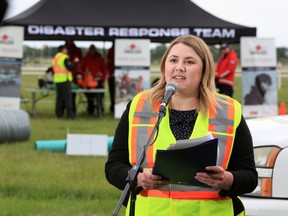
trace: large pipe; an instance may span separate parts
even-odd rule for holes
[[[21,141],[28,140],[30,135],[30,119],[28,113],[22,110],[12,110],[0,109],[0,143],[6,142]]]

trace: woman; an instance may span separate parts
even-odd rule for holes
[[[142,170],[137,176],[137,188],[139,192],[136,201],[135,215],[188,215],[203,216],[244,215],[244,208],[238,196],[245,193],[253,191],[257,185],[257,173],[254,160],[252,138],[241,112],[241,107],[239,103],[230,97],[222,95],[216,93],[214,81],[215,71],[215,65],[210,50],[203,40],[195,36],[190,35],[177,37],[169,46],[161,60],[161,76],[159,81],[152,89],[136,95],[123,114],[115,133],[114,140],[105,169],[107,180],[113,185],[120,189],[125,188],[127,173],[136,162],[142,147],[147,143],[149,132],[153,128],[162,97],[164,93],[166,84],[172,82],[178,86],[178,91],[172,97],[171,101],[166,109],[166,116],[162,119],[156,141],[148,148]],[[168,145],[179,140],[190,139],[204,136],[209,132],[218,139],[219,151],[217,166],[206,167],[208,172],[197,173],[195,179],[209,187],[199,187],[191,185],[180,185],[170,184],[159,176],[153,175],[151,171],[155,158],[156,149],[167,149]],[[126,214],[129,215],[129,207]]]

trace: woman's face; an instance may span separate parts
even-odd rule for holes
[[[189,96],[198,96],[200,83],[202,78],[203,64],[201,59],[192,48],[182,43],[180,43],[173,46],[169,53],[165,62],[165,79],[167,83],[174,82],[178,87],[179,93],[188,95]]]

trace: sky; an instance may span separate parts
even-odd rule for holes
[[[215,16],[219,18],[233,23],[250,27],[257,27],[257,37],[262,38],[274,38],[276,47],[288,47],[288,26],[287,22],[288,18],[288,1],[286,0],[214,0],[193,0],[193,2],[203,9]],[[27,9],[40,0],[9,0],[9,6],[8,10],[6,14],[6,18],[11,17]],[[37,42],[42,45],[44,44],[55,43],[55,42],[42,42]],[[76,45],[80,45],[86,42],[76,42]]]

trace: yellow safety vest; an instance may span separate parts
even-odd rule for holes
[[[54,74],[53,79],[54,83],[62,83],[68,81],[72,82],[72,75],[71,71],[70,71],[66,68],[64,63],[66,58],[68,58],[68,55],[64,54],[65,53],[58,52],[55,56],[52,61],[52,66]]]
[[[155,190],[142,190],[136,200],[135,211],[137,216],[155,216],[153,215],[162,216],[205,216],[209,215],[218,216],[230,216],[234,215],[232,201],[230,197],[220,197],[218,194],[219,191],[211,188],[205,187],[170,184]],[[236,101],[226,96],[219,95],[217,96],[227,103],[220,102],[221,106],[215,109],[210,108],[208,117],[205,117],[201,112],[198,114],[193,132],[190,138],[195,138],[205,136],[209,131],[216,138],[218,138],[219,154],[217,164],[225,169],[227,169],[233,146],[236,129],[240,122],[241,118],[241,105]],[[135,165],[140,154],[150,135],[157,120],[160,102],[152,110],[147,101],[147,92],[142,92],[135,96],[131,104],[129,112],[129,159],[131,164]],[[165,115],[160,124],[158,136],[155,143],[147,149],[145,160],[141,167],[153,169],[156,150],[161,149],[165,150],[171,144],[176,142],[175,138],[170,128],[168,107]],[[126,215],[129,215],[129,207],[127,207]]]

